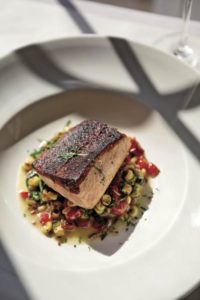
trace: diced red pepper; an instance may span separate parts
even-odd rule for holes
[[[126,200],[119,202],[117,205],[113,206],[111,210],[111,214],[118,216],[122,215],[127,209],[128,207],[128,201]]]
[[[24,200],[28,198],[29,194],[27,191],[21,190],[19,192],[20,197]]]
[[[149,163],[147,171],[149,176],[154,177],[156,177],[159,173],[160,171],[156,165],[152,163]]]
[[[90,225],[90,220],[88,219],[79,219],[76,221],[78,225],[78,227],[85,228],[86,228],[90,227],[91,223]]]
[[[144,169],[148,171],[148,168],[149,164],[147,160],[142,156],[140,156],[136,162],[136,166],[140,169]]]
[[[66,220],[62,219],[61,222],[61,226],[64,230],[69,231],[71,231],[75,229],[75,225],[72,223],[67,222]]]
[[[48,222],[51,221],[51,217],[49,213],[47,212],[44,212],[40,213],[39,218],[39,222],[42,224],[40,225],[44,225]]]
[[[118,185],[114,185],[112,188],[112,189],[115,194],[119,194],[119,186]]]
[[[132,138],[131,141],[131,148],[138,148],[139,145],[136,139],[134,138]]]
[[[144,149],[142,148],[141,147],[137,141],[135,140],[137,139],[132,139],[131,142],[131,146],[129,152],[134,155],[139,157],[140,156],[144,154]]]
[[[81,209],[77,207],[73,207],[71,208],[67,208],[66,210],[66,208],[62,211],[65,216],[66,219],[70,221],[76,220],[77,219],[81,217],[82,213]]]

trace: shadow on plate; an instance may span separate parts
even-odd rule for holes
[[[92,249],[102,254],[107,256],[111,256],[119,250],[128,240],[131,235],[134,231],[137,225],[127,228],[129,229],[127,231],[126,228],[120,228],[120,232],[116,234],[110,234],[106,239],[102,241],[99,239],[94,240],[87,244],[92,248]]]
[[[0,240],[0,279],[1,277],[0,284],[0,299],[5,300],[10,300],[14,299],[17,300],[26,300],[30,299],[28,293],[23,286],[23,283],[17,274],[17,273],[14,268],[11,261],[8,257],[6,251],[6,250]]]
[[[128,240],[133,233],[139,223],[144,216],[145,218],[145,211],[148,209],[151,202],[152,198],[153,195],[151,186],[147,182],[143,187],[141,192],[143,196],[137,201],[137,205],[139,208],[141,213],[140,213],[138,217],[135,221],[135,225],[126,226],[124,223],[116,226],[117,233],[110,233],[103,241],[99,239],[92,240],[92,241],[88,243],[91,248],[100,253],[107,256],[110,256],[117,252]]]
[[[133,100],[130,101],[129,97],[113,92],[101,90],[83,89],[78,90],[72,90],[48,97],[36,102],[25,108],[15,115],[3,127],[0,132],[0,139],[1,141],[0,150],[6,149],[6,148],[11,146],[35,130],[55,120],[73,113],[77,113],[86,119],[98,119],[117,127],[126,127],[139,126],[147,120],[151,114],[151,110],[141,103]]]

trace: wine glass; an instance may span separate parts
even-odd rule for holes
[[[164,50],[168,49],[167,50],[177,56],[177,58],[181,60],[194,67],[198,67],[197,66],[199,62],[197,54],[195,52],[188,42],[189,38],[189,27],[191,15],[193,0],[183,0],[183,22],[181,32],[181,34],[176,32],[170,33],[156,40],[154,43],[155,46]]]
[[[181,35],[179,43],[177,47],[173,52],[178,58],[193,66],[196,66],[197,62],[198,61],[197,56],[194,51],[189,45],[188,43],[189,33],[189,26],[191,15],[192,6],[193,0],[184,0],[183,15],[183,26]]]

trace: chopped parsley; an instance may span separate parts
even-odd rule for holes
[[[69,127],[71,125],[72,121],[70,120],[68,120],[65,125],[65,127]]]
[[[32,150],[34,151],[30,153],[30,157],[31,156],[35,159],[37,159],[41,154],[44,150],[42,148],[38,149]]]
[[[67,243],[68,240],[67,237],[65,237],[62,239],[63,243]]]
[[[64,153],[60,156],[68,160],[69,159],[73,157],[81,156],[85,156],[88,154],[82,153],[71,152],[68,152]]]
[[[30,157],[31,156],[35,159],[39,158],[39,157],[46,149],[50,149],[53,145],[55,142],[56,141],[50,140],[48,142],[47,140],[45,146],[43,146],[37,149],[34,149],[33,152],[30,153]]]
[[[92,210],[88,209],[86,209],[82,208],[84,216],[86,217],[84,218],[88,218],[93,214]]]
[[[31,198],[36,201],[40,201],[40,196],[41,196],[39,192],[35,191],[29,191],[30,195],[30,199]]]
[[[104,240],[106,237],[108,233],[106,232],[102,232],[100,236],[101,240]]]
[[[41,180],[39,183],[39,189],[41,193],[43,192],[44,188]]]

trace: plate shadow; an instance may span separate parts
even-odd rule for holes
[[[64,92],[39,100],[25,108],[12,117],[3,127],[0,132],[0,140],[1,138],[0,150],[3,150],[11,146],[38,128],[58,119],[73,113],[77,113],[86,119],[97,119],[117,127],[126,127],[139,126],[149,118],[151,111],[148,107],[138,101],[132,99],[127,96],[114,92],[92,89],[78,89]]]

